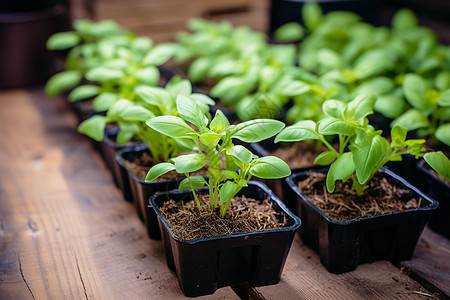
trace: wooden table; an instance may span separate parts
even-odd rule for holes
[[[47,98],[41,87],[28,90],[0,91],[0,299],[184,299],[175,275],[167,268],[162,243],[149,239],[131,204],[122,198],[102,160],[89,139],[76,132],[77,119],[64,98]],[[395,265],[385,261],[361,265],[355,271],[340,275],[329,274],[321,265],[317,254],[307,247],[296,236],[287,260],[280,284],[255,288],[245,284],[232,288],[221,288],[213,295],[199,298],[212,299],[237,299],[241,298],[262,299],[419,299],[450,298],[450,242],[426,228],[412,260]]]

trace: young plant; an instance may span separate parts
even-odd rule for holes
[[[362,195],[368,187],[368,183],[378,170],[389,161],[401,161],[403,155],[412,154],[417,158],[421,156],[426,148],[420,147],[425,141],[421,139],[406,140],[406,129],[398,126],[394,127],[391,132],[391,142],[381,136],[382,131],[376,131],[368,122],[367,116],[373,113],[375,98],[370,96],[360,96],[347,103],[336,100],[328,100],[324,102],[323,111],[326,117],[317,123],[313,121],[301,121],[291,126],[287,127],[277,135],[275,142],[288,142],[308,140],[320,140],[330,150],[320,153],[313,163],[321,165],[331,165],[327,174],[326,184],[328,192],[332,193],[335,189],[335,182],[340,179],[344,182],[350,179],[352,180],[351,190],[358,195]],[[326,136],[338,136],[339,149],[333,148],[327,141]]]
[[[219,207],[221,217],[224,217],[231,199],[246,185],[253,175],[262,178],[280,178],[290,175],[290,169],[286,163],[274,156],[258,157],[252,154],[249,150],[242,146],[233,144],[233,138],[249,143],[256,142],[266,139],[278,133],[285,126],[282,122],[270,119],[258,119],[241,123],[237,125],[231,125],[223,113],[219,109],[210,123],[197,104],[181,94],[177,99],[177,106],[180,117],[172,116],[160,116],[148,120],[147,125],[156,131],[173,138],[180,139],[187,139],[195,143],[198,152],[172,158],[169,162],[156,165],[151,168],[147,174],[146,181],[152,181],[164,174],[173,170],[187,177],[179,184],[179,190],[187,190],[191,189],[199,210],[202,210],[201,204],[195,190],[207,185],[209,189],[209,210],[213,211]],[[191,176],[190,173],[200,170],[203,166],[207,168],[208,182],[201,176]]]
[[[135,89],[136,99],[133,101],[123,98],[116,101],[107,111],[106,116],[96,115],[82,122],[78,127],[78,131],[89,136],[95,140],[100,141],[104,139],[104,130],[107,123],[114,123],[118,124],[120,130],[117,136],[118,143],[123,144],[132,139],[142,141],[146,144],[155,163],[160,162],[165,162],[170,158],[175,156],[181,151],[192,151],[194,144],[180,140],[176,140],[170,137],[152,129],[145,124],[146,121],[156,116],[171,116],[178,115],[176,104],[176,99],[179,94],[189,98],[196,103],[199,110],[204,114],[209,113],[209,105],[215,104],[213,100],[202,94],[192,93],[192,86],[188,80],[183,80],[178,77],[173,77],[167,84],[165,88],[148,86],[140,86]]]
[[[70,50],[67,55],[65,63],[65,70],[52,76],[46,84],[45,90],[48,95],[53,96],[76,86],[80,84],[87,71],[99,65],[106,59],[111,58],[111,47],[126,44],[135,38],[135,35],[121,28],[116,22],[109,20],[94,22],[90,20],[76,20],[73,25],[75,29],[74,31],[58,32],[51,36],[46,43],[49,50]]]

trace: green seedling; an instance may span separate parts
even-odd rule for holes
[[[344,182],[350,179],[352,180],[351,190],[358,195],[363,195],[364,191],[368,188],[368,184],[380,167],[384,166],[388,161],[401,161],[403,155],[410,154],[418,158],[424,154],[425,148],[421,147],[425,140],[419,139],[406,140],[407,130],[396,125],[391,132],[391,142],[381,136],[382,131],[376,131],[368,122],[367,116],[373,113],[375,98],[370,96],[359,96],[347,103],[336,100],[326,100],[323,105],[324,118],[317,123],[311,120],[301,121],[286,128],[276,136],[275,142],[289,142],[311,140],[320,140],[328,149],[317,156],[314,163],[321,165],[331,165],[327,174],[326,184],[328,192],[332,193],[335,189],[335,184],[338,179]],[[326,138],[328,136],[337,136],[339,146],[337,150],[329,144]],[[435,170],[442,173],[441,168]],[[432,167],[437,165],[433,162]],[[448,177],[448,169],[446,172]]]
[[[147,125],[154,130],[171,138],[189,140],[196,145],[197,152],[172,158],[169,162],[159,164],[152,167],[147,174],[146,181],[152,181],[164,174],[173,170],[187,177],[179,184],[179,190],[191,190],[199,210],[202,210],[200,201],[194,189],[202,188],[206,185],[209,189],[209,210],[213,211],[219,207],[221,217],[224,217],[231,199],[245,186],[252,176],[263,178],[280,178],[290,175],[290,169],[286,163],[274,156],[258,157],[241,145],[234,145],[232,139],[236,139],[249,143],[261,141],[277,134],[285,126],[282,122],[270,119],[258,119],[241,123],[237,125],[231,125],[223,113],[219,109],[210,123],[207,117],[195,103],[181,94],[177,99],[177,107],[180,117],[172,116],[159,116],[148,120]],[[203,176],[191,176],[190,173],[200,170],[203,166],[207,168],[208,182]]]
[[[123,98],[118,100],[110,107],[105,116],[98,115],[90,118],[82,122],[78,127],[78,131],[89,136],[95,140],[100,141],[104,139],[104,130],[107,123],[114,123],[118,124],[120,130],[117,136],[118,143],[124,144],[132,139],[142,141],[147,145],[154,162],[165,162],[170,158],[175,156],[181,151],[192,151],[194,144],[186,140],[175,139],[152,129],[145,124],[146,121],[157,116],[174,116],[178,115],[176,103],[176,99],[178,95],[182,95],[195,103],[197,108],[204,114],[209,113],[209,105],[215,104],[213,100],[202,94],[192,93],[192,86],[188,80],[182,80],[178,77],[175,77],[168,82],[165,88],[148,86],[140,86],[135,89],[136,99],[133,101]]]

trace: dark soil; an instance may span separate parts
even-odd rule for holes
[[[133,173],[142,180],[145,180],[147,174],[150,169],[154,164],[153,159],[148,152],[143,152],[141,156],[134,157],[133,161],[125,160],[125,163],[131,171]],[[155,181],[161,181],[184,177],[175,171],[171,171],[157,178]],[[206,175],[206,168],[203,168],[198,171],[190,173],[191,176],[195,176],[198,175],[202,176]]]
[[[422,204],[423,198],[415,199],[409,189],[402,189],[388,182],[388,180],[380,174],[376,174],[370,181],[369,188],[365,191],[363,196],[358,196],[350,192],[351,180],[344,183],[337,181],[335,191],[331,194],[326,191],[326,173],[311,172],[309,177],[303,181],[298,182],[298,187],[306,197],[324,213],[331,218],[337,220],[352,220],[365,217],[418,208]]]
[[[269,154],[276,156],[280,158],[288,164],[290,168],[300,168],[310,166],[312,166],[314,161],[318,154],[316,147],[316,143],[306,142],[296,142],[286,146],[282,146]]]
[[[189,240],[215,236],[220,236],[268,229],[286,227],[286,220],[283,212],[279,213],[274,210],[272,206],[275,203],[267,199],[261,201],[250,198],[240,197],[236,197],[232,199],[224,218],[219,217],[219,211],[209,212],[207,203],[209,199],[209,195],[200,195],[203,209],[200,213],[194,200],[185,203],[181,202],[176,202],[172,200],[165,202],[161,210],[164,216],[171,227],[174,234],[179,240]]]

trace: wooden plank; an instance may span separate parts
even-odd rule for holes
[[[287,259],[281,281],[278,285],[269,287],[259,287],[255,289],[263,298],[276,300],[277,299],[424,299],[422,294],[432,295],[419,284],[403,273],[397,268],[387,261],[381,261],[368,264],[359,265],[355,271],[337,275],[328,272],[321,264],[318,255],[308,247],[303,244],[297,235]]]
[[[450,298],[450,241],[441,235],[434,232],[426,227],[414,253],[413,259],[409,261],[400,262],[400,266],[405,267],[410,276],[431,290],[435,290],[439,292],[441,296]]]
[[[137,217],[132,205],[122,199],[120,192],[115,187],[103,163],[88,140],[75,131],[76,121],[67,104],[60,99],[51,99],[44,97],[40,88],[29,93],[18,91],[0,92],[0,299],[87,299],[92,298],[115,299],[184,299],[174,274],[167,268],[162,243],[148,238],[144,227]],[[202,298],[209,299],[239,299],[230,288],[221,288],[213,295]]]

